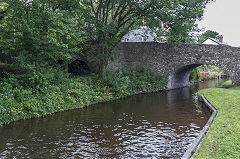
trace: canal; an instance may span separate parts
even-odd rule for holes
[[[123,99],[115,101],[93,105],[83,109],[67,111],[43,118],[14,122],[0,128],[0,158],[146,158],[180,158],[194,140],[199,134],[211,114],[201,103],[198,103],[196,93],[199,89],[218,86],[223,81],[211,80],[189,87],[156,93],[136,95]]]

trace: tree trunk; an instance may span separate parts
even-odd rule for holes
[[[108,63],[107,60],[103,60],[99,62],[98,65],[98,76],[100,80],[104,82],[106,79],[106,68]]]
[[[64,72],[67,73],[68,73],[68,64],[69,63],[65,62],[64,67]]]

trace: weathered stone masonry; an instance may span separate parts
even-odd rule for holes
[[[171,44],[152,42],[145,42],[139,43],[129,42],[127,43],[122,43],[115,49],[119,53],[118,58],[114,61],[110,61],[107,68],[113,70],[123,67],[132,68],[136,68],[143,67],[155,72],[162,74],[168,81],[168,89],[172,89],[187,86],[189,85],[189,77],[192,70],[200,65],[209,64],[219,67],[226,71],[229,75],[232,80],[234,85],[240,85],[240,48],[227,46],[213,45],[189,44],[185,44],[177,46],[169,45]]]

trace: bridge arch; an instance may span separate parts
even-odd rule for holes
[[[130,68],[131,69],[136,68],[143,67],[151,71],[157,72],[164,76],[167,81],[168,79],[168,89],[172,89],[182,87],[189,85],[189,77],[192,70],[198,66],[208,64],[216,66],[222,69],[227,72],[233,82],[234,85],[240,85],[240,48],[236,47],[215,45],[191,44],[183,44],[178,46],[174,46],[170,44],[154,42],[123,42],[115,49],[118,53],[118,58],[114,61],[110,61],[106,69],[115,70],[122,67]]]
[[[176,71],[171,74],[170,75],[168,79],[168,88],[177,88],[184,87],[190,85],[190,81],[189,80],[191,72],[196,68],[204,64],[189,64],[191,65],[187,65],[177,69]]]
[[[168,83],[168,88],[178,88],[188,86],[190,85],[190,76],[193,70],[200,66],[207,65],[205,64],[190,64],[179,68],[169,76]],[[217,66],[210,64],[206,64],[209,65],[214,66],[219,68],[222,69],[221,66]],[[226,73],[228,71],[226,71],[223,69]]]

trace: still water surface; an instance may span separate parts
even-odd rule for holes
[[[196,101],[196,90],[209,87],[216,87],[220,81],[209,81],[190,87],[169,91],[157,93],[132,96],[121,100],[97,104],[83,109],[64,112],[43,118],[15,122],[0,128],[0,158],[93,158],[180,158],[186,150],[198,135],[209,118],[210,114],[206,108]]]

